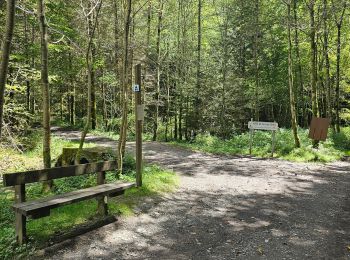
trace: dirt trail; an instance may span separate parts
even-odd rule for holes
[[[205,154],[182,149],[159,143],[145,143],[144,152],[147,161],[159,164],[178,173],[182,182],[177,192],[145,201],[139,207],[137,216],[119,219],[119,221],[55,246],[55,251],[48,249],[45,257],[52,259],[272,259],[350,259],[350,252],[347,248],[350,244],[350,163],[340,162],[325,165],[317,164],[294,163],[278,160],[271,160],[243,157],[219,156]],[[97,142],[102,145],[114,146],[116,142],[91,136],[87,140]],[[63,137],[71,138],[80,133],[69,132],[56,132]],[[128,144],[128,149],[133,149],[133,144]]]

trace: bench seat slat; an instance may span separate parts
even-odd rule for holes
[[[127,189],[134,187],[136,183],[112,183],[100,185],[85,189],[71,192],[55,196],[44,198],[38,200],[15,204],[12,206],[15,211],[22,214],[22,215],[29,216],[37,214],[41,211],[45,211],[61,206],[66,205],[85,200],[99,196],[103,196],[114,195],[120,193],[121,194]]]

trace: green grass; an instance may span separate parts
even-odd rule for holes
[[[97,204],[95,200],[90,200],[62,207],[52,210],[50,216],[36,220],[28,220],[27,230],[30,240],[29,244],[21,247],[17,246],[15,241],[14,220],[14,214],[11,208],[13,203],[14,195],[12,191],[6,190],[2,191],[0,186],[0,259],[11,259],[32,254],[35,249],[45,244],[51,237],[67,232],[78,225],[88,223],[97,218],[96,213]],[[145,165],[143,175],[143,186],[140,188],[134,188],[129,190],[122,196],[114,198],[109,201],[110,214],[126,216],[134,215],[134,209],[143,198],[157,195],[162,193],[174,191],[178,185],[178,175],[154,165]],[[7,148],[1,150],[0,155],[0,160],[7,158],[6,164],[2,166],[3,172],[11,172],[22,171],[30,169],[41,168],[42,163],[41,154],[42,149],[41,142],[37,142],[37,145],[23,153]],[[79,189],[90,187],[96,185],[96,174],[84,176],[79,176],[61,179],[55,181],[55,188],[51,193],[42,194],[42,184],[27,185],[26,193],[28,200],[64,193]],[[124,168],[123,173],[120,177],[121,180],[135,182],[135,161],[132,156],[127,155],[124,160]],[[62,151],[62,147],[75,147],[78,143],[52,137],[52,159],[57,158]],[[108,172],[106,178],[108,182],[115,182],[118,178],[116,172]],[[41,140],[40,133],[31,138]],[[84,147],[94,146],[92,143]]]
[[[36,131],[29,136],[27,141],[26,148],[22,153],[12,148],[3,146],[2,147],[0,143],[0,173],[7,173],[23,171],[34,169],[39,169],[43,167],[42,152],[42,135],[41,131]],[[62,139],[58,137],[52,136],[51,141],[51,152],[52,164],[54,164],[61,153],[64,147],[79,147],[79,142],[75,141],[71,141]],[[91,143],[84,144],[84,148],[93,147],[97,145]]]
[[[290,129],[281,129],[277,132],[276,137],[275,157],[281,158],[287,160],[301,162],[332,162],[340,159],[345,155],[350,154],[350,127],[342,129],[341,133],[336,133],[330,132],[327,141],[321,142],[318,149],[313,149],[311,140],[308,137],[308,130],[303,129],[299,129],[299,135],[301,143],[301,148],[294,148],[294,141],[292,133]],[[249,155],[249,133],[244,133],[240,135],[236,135],[230,139],[227,140],[223,140],[217,137],[208,135],[198,135],[194,142],[170,142],[174,145],[215,154],[238,155]],[[254,140],[253,144],[252,155],[259,157],[271,157],[271,133],[266,131],[256,131],[254,135]]]
[[[112,131],[107,131],[107,132],[102,129],[95,129],[97,130],[93,130],[89,133],[96,136],[107,137],[115,141],[118,141],[120,134]],[[152,139],[152,134],[148,133],[142,133],[143,141],[151,141]],[[135,133],[132,131],[128,131],[127,141],[135,141]]]

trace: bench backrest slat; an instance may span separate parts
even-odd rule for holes
[[[40,182],[45,181],[57,179],[67,177],[76,176],[94,173],[108,171],[117,169],[117,161],[103,161],[105,162],[100,162],[85,164],[76,165],[63,167],[59,167],[47,169],[38,170],[23,172],[8,174],[3,174],[3,182],[4,186],[12,186],[30,183]]]

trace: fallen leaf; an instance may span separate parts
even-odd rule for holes
[[[259,246],[257,250],[260,255],[263,255],[264,254],[263,247],[261,246]]]

